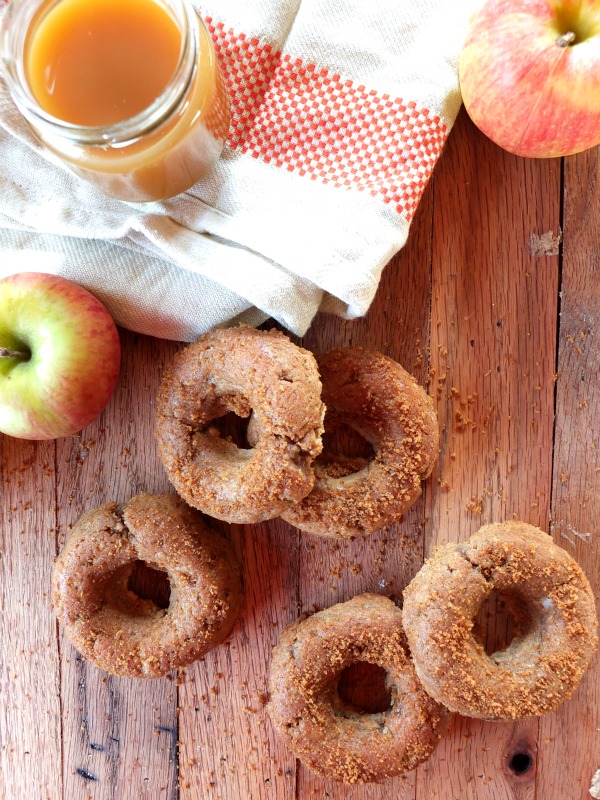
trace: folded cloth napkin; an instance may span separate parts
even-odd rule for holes
[[[188,342],[213,326],[237,320],[257,324],[272,316],[294,334],[303,335],[319,308],[349,318],[364,315],[374,297],[383,267],[405,243],[414,212],[460,107],[457,65],[472,0],[254,0],[208,0],[197,4],[214,40],[232,101],[232,124],[224,154],[212,174],[184,194],[164,202],[133,204],[110,199],[54,162],[34,140],[0,80],[0,276],[27,269],[59,273],[88,287],[103,300],[119,324],[140,332]]]

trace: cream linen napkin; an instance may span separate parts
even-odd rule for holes
[[[461,104],[456,65],[472,3],[468,0],[211,0],[197,5],[214,39],[232,99],[232,125],[225,153],[213,173],[188,192],[169,201],[135,205],[107,198],[57,164],[36,144],[0,82],[0,276],[29,269],[58,273],[88,287],[105,302],[118,323],[135,331],[188,342],[215,325],[241,320],[256,324],[272,316],[297,335],[305,332],[319,308],[349,318],[364,315],[374,297],[383,267],[407,240],[410,222]]]

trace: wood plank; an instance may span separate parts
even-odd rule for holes
[[[556,161],[531,161],[508,156],[478,133],[463,112],[436,171],[433,251],[431,362],[432,395],[436,396],[443,433],[439,466],[429,499],[426,547],[428,554],[439,543],[464,540],[486,522],[517,518],[547,529],[551,489],[555,342],[558,281],[558,256],[530,256],[530,239],[550,230],[557,234],[560,222],[560,163]],[[463,800],[485,797],[493,784],[494,799],[535,797],[534,769],[518,778],[506,769],[506,757],[523,748],[536,755],[538,720],[509,723],[456,720],[453,728],[419,776],[417,798],[459,797]]]
[[[113,677],[82,659],[71,646],[62,629],[60,640],[62,671],[61,694],[63,717],[65,799],[71,800],[138,800],[142,797],[171,800],[177,796],[178,778],[177,743],[177,687],[174,679],[134,680]],[[157,461],[153,432],[154,397],[163,366],[177,345],[122,331],[123,359],[119,385],[108,407],[98,420],[78,435],[57,441],[58,525],[61,543],[70,528],[83,512],[110,500],[124,502],[139,492],[164,492],[171,490]]]
[[[413,222],[407,245],[385,269],[375,300],[365,319],[346,322],[322,315],[304,338],[303,345],[316,352],[339,346],[365,346],[385,353],[403,365],[423,385],[428,374],[427,347],[429,324],[432,194],[429,186]],[[302,612],[321,609],[369,590],[399,599],[403,588],[422,564],[425,503],[423,497],[405,515],[402,521],[382,531],[350,542],[329,540],[307,534],[300,535],[300,600]],[[415,796],[415,773],[405,777],[388,780],[379,785],[348,786],[320,778],[299,763],[297,799],[327,797],[335,800],[386,800],[390,797],[406,800]],[[428,482],[423,489],[428,492]]]
[[[565,205],[561,303],[552,510],[554,540],[576,558],[590,580],[596,599],[600,597],[600,395],[600,259],[598,249],[600,194],[600,155],[597,149],[565,160]],[[559,708],[556,713],[542,719],[539,750],[538,797],[587,797],[593,774],[600,766],[600,659],[596,656],[589,671],[572,699]]]
[[[1,755],[0,796],[6,800],[22,798],[39,798],[43,800],[59,800],[62,796],[61,751],[60,666],[56,653],[56,625],[50,602],[50,569],[56,552],[55,513],[56,507],[55,442],[35,443],[12,439],[0,433],[0,473],[2,480],[2,503],[0,507],[0,599],[3,625],[0,640],[0,733]]]
[[[296,784],[295,760],[273,733],[264,707],[268,697],[268,668],[271,650],[285,621],[297,615],[298,544],[296,535],[284,530],[278,520],[260,525],[248,526],[230,526],[228,534],[233,541],[243,567],[245,599],[239,620],[227,641],[207,654],[205,658],[185,670],[185,677],[179,689],[181,800],[193,800],[200,797],[215,800],[263,799],[294,800]],[[212,526],[226,532],[228,526],[210,520]]]

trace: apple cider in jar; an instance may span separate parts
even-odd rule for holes
[[[229,126],[229,102],[210,36],[189,0],[11,0],[3,20],[2,53],[7,83],[13,99],[39,140],[72,170],[113,197],[134,202],[166,199],[187,190],[212,169],[224,146]]]

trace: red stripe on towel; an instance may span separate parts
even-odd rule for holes
[[[250,38],[208,18],[207,22],[224,72],[232,103],[232,120],[228,143],[229,147],[287,170],[333,186],[365,191],[389,204],[408,219],[412,217],[448,134],[447,126],[428,110],[353,83],[301,59],[295,59],[254,38]]]

